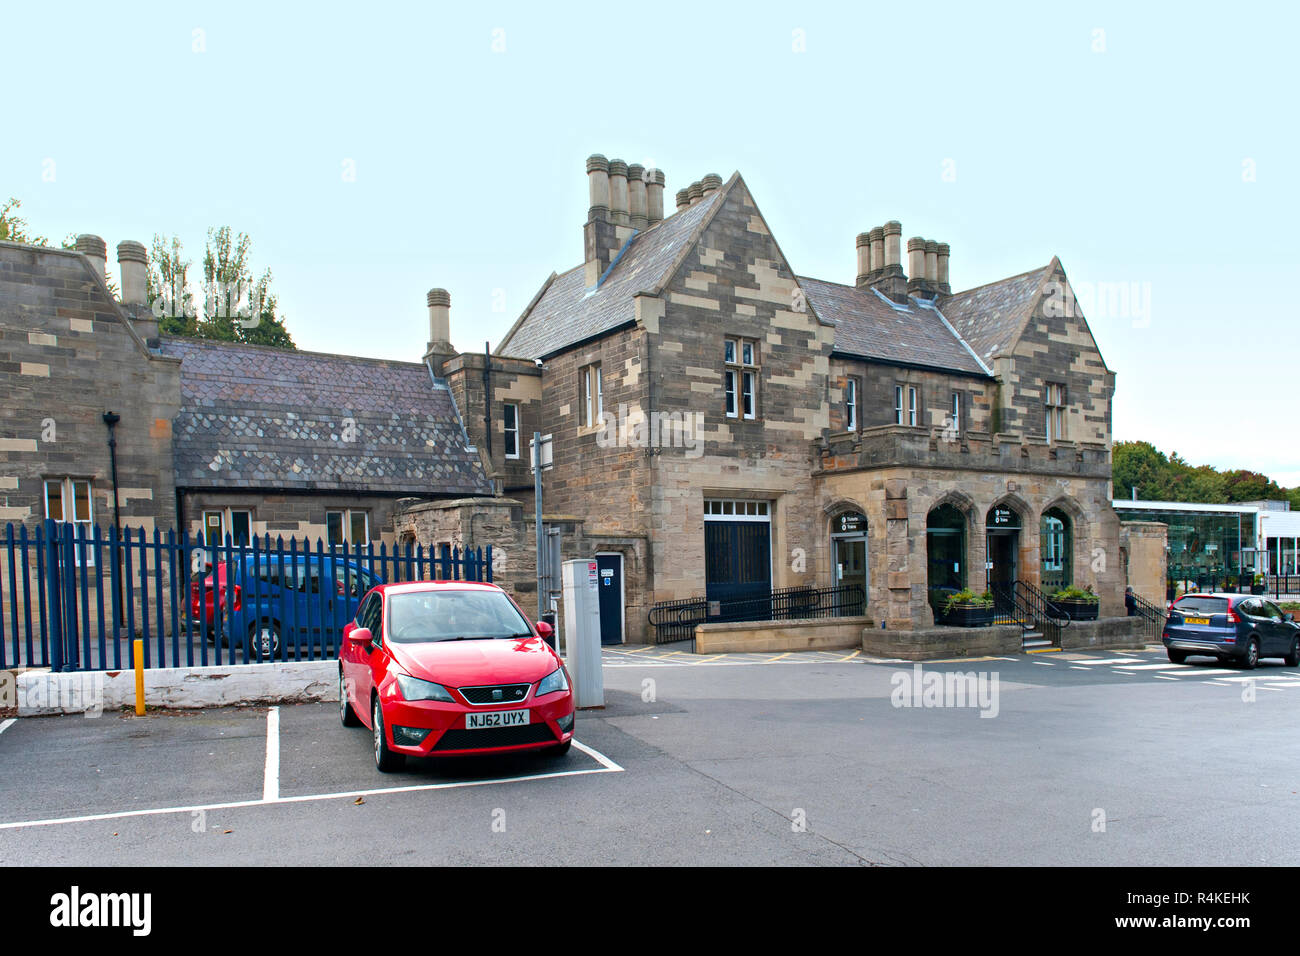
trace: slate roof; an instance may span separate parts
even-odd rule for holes
[[[905,306],[893,304],[872,290],[798,276],[808,302],[820,318],[835,325],[835,351],[865,358],[983,375],[989,374],[953,330],[935,310],[921,306],[914,299]]]
[[[476,452],[470,450],[449,389],[433,381],[425,365],[163,336],[162,353],[181,358],[181,405],[172,430],[177,487],[227,488],[246,487],[416,495],[491,494],[493,490]],[[344,440],[349,418],[355,423],[354,441]]]
[[[993,357],[1004,352],[1013,345],[1026,321],[1044,283],[1056,264],[1054,260],[1046,266],[942,298],[939,303],[939,308],[958,333],[967,341],[986,364],[991,364]]]
[[[586,289],[584,267],[580,265],[556,277],[527,314],[495,349],[498,355],[534,359],[548,356],[570,346],[635,320],[634,294],[652,290],[676,264],[682,251],[690,244],[701,223],[728,190],[722,189],[632,237],[595,290]]]

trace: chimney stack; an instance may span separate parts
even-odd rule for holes
[[[640,174],[642,166],[631,167],[637,172],[636,181],[631,188],[631,196],[636,205],[636,223],[629,206],[629,167],[621,159],[608,160],[601,154],[592,154],[586,161],[590,195],[588,217],[584,230],[584,280],[587,288],[595,288],[619,250],[638,230],[648,225],[650,195]]]
[[[117,252],[121,282],[120,297],[122,304],[145,304],[147,300],[147,276],[148,256],[144,245],[138,242],[126,240],[118,243]]]
[[[617,159],[609,160],[610,212],[610,220],[616,225],[629,225],[628,185],[628,166],[624,161]]]
[[[692,206],[698,203],[703,198],[703,187],[701,182],[698,181],[691,184],[687,190],[690,202]]]
[[[89,234],[80,234],[75,241],[75,250],[87,257],[101,279],[105,279],[107,250],[106,243],[101,237]]]
[[[940,290],[938,275],[938,251],[939,245],[936,241],[915,237],[908,241],[911,275],[907,284],[907,293],[927,297],[938,296]]]
[[[689,196],[689,191],[686,187],[677,191],[675,198],[677,212],[689,207],[691,204]]]
[[[630,164],[627,169],[627,177],[629,220],[630,226],[639,231],[644,230],[648,225],[646,180],[644,167],[639,164]]]
[[[858,237],[858,241],[862,243],[862,235],[866,237],[866,263],[869,267],[865,273],[861,272],[864,247],[859,246],[859,273],[856,284],[860,287],[872,287],[893,300],[901,303],[907,300],[907,280],[901,264],[901,223],[891,220],[880,227],[876,227]],[[912,245],[909,240],[909,254]]]
[[[704,176],[700,183],[702,192],[702,198],[707,198],[720,189],[722,185],[722,178],[717,174],[710,173]]]
[[[946,295],[951,293],[951,288],[949,282],[949,264],[950,248],[948,243],[937,243],[937,269],[936,282],[939,293]]]
[[[652,168],[647,171],[646,187],[647,197],[647,212],[648,224],[652,225],[663,220],[664,216],[664,209],[663,200],[665,181],[665,176],[662,170]]]

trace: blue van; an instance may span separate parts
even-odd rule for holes
[[[215,637],[214,597],[213,582],[215,576],[223,646],[243,646],[247,660],[326,658],[337,654],[342,628],[354,618],[361,599],[373,586],[384,583],[378,575],[354,561],[323,555],[290,555],[271,553],[218,564],[216,576],[210,572],[191,586],[191,614],[212,641]],[[233,582],[233,594],[227,598],[227,588]]]

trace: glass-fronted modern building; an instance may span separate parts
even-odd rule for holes
[[[1218,579],[1256,573],[1291,575],[1300,574],[1300,512],[1289,511],[1285,502],[1251,502],[1239,504],[1212,504],[1118,499],[1112,505],[1123,521],[1160,521],[1168,526],[1168,577],[1173,580],[1211,583]]]

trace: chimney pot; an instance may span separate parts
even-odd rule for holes
[[[691,184],[688,188],[687,192],[692,206],[699,202],[703,195],[703,190],[702,183],[698,181]]]
[[[123,304],[144,304],[147,300],[147,276],[148,256],[144,245],[136,241],[124,240],[117,245],[117,254],[121,279],[121,300]]]
[[[857,264],[856,285],[860,287],[866,284],[868,276],[872,270],[870,237],[868,232],[858,233],[856,240]]]
[[[609,197],[610,221],[619,225],[629,225],[628,185],[628,167],[624,161],[617,159],[609,160]]]
[[[910,281],[922,279],[924,275],[925,265],[925,240],[918,237],[911,237],[907,242],[908,260],[908,273]]]
[[[603,155],[593,154],[586,160],[586,168],[589,179],[589,206],[588,221],[608,219],[610,202],[609,162]]]
[[[937,285],[938,279],[938,242],[931,240],[927,240],[924,245],[924,279],[933,286]]]
[[[74,247],[77,252],[81,253],[87,257],[101,279],[105,279],[107,252],[106,242],[101,237],[91,234],[82,234],[77,236]]]
[[[951,291],[949,279],[949,268],[950,246],[946,243],[937,243],[937,282],[939,291],[948,295]]]
[[[677,191],[675,195],[676,208],[679,211],[690,206],[689,190],[686,188]]]
[[[710,173],[704,176],[700,182],[703,197],[707,197],[722,187],[722,178],[717,174]]]
[[[639,164],[629,164],[627,174],[627,178],[629,213],[630,224],[634,229],[643,230],[648,226],[647,195],[645,168]]]
[[[652,225],[664,219],[663,193],[665,184],[665,176],[662,170],[652,168],[646,171],[647,212],[648,224]]]
[[[450,343],[450,327],[449,318],[450,296],[448,290],[441,288],[433,288],[428,291],[426,299],[428,310],[430,334],[428,348],[432,352],[437,345]]]

